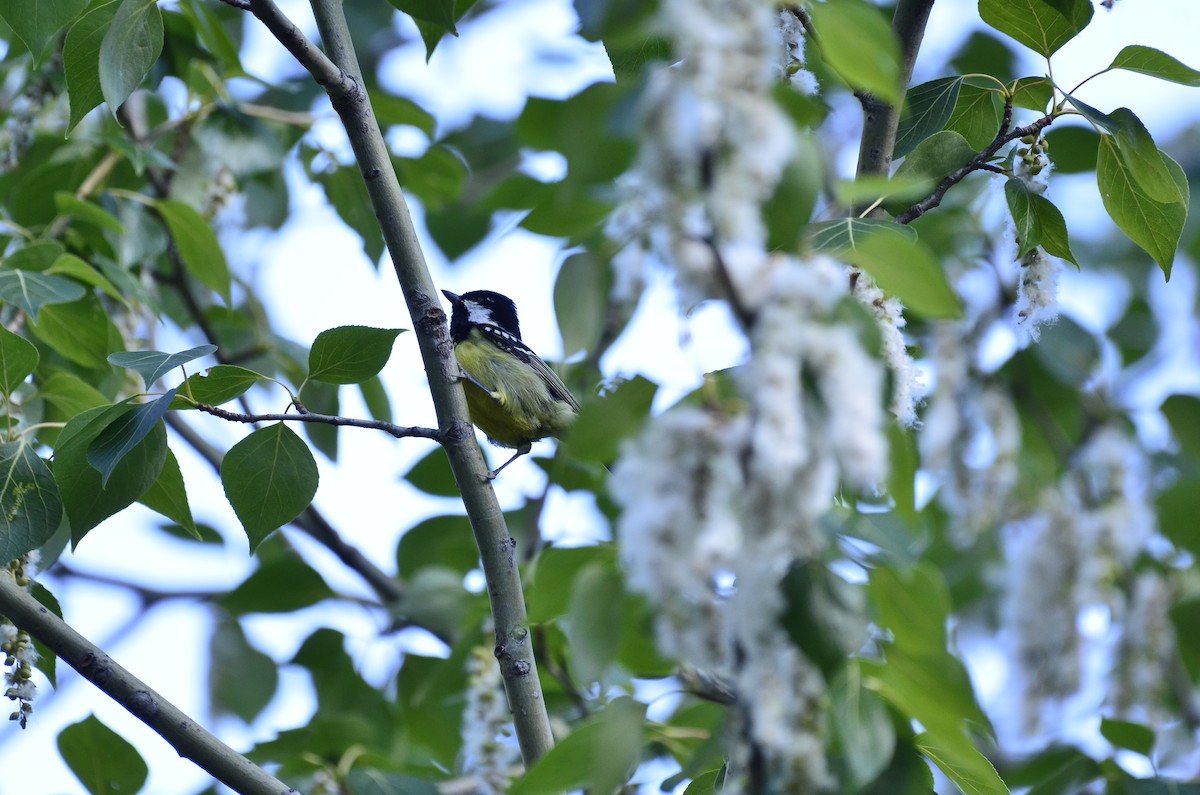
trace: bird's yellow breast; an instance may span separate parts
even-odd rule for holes
[[[474,379],[495,392],[491,395],[469,380],[463,382],[471,420],[495,445],[520,449],[532,442],[564,432],[575,418],[575,411],[570,405],[554,398],[543,380],[535,371],[518,359],[501,351],[473,331],[467,338],[455,346],[455,354],[459,364]]]

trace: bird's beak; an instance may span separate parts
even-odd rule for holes
[[[448,290],[441,290],[442,294],[454,305],[456,306],[460,304],[461,300],[460,296]]]

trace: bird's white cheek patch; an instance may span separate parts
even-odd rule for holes
[[[470,322],[477,324],[493,324],[491,311],[479,304],[471,301],[465,301],[464,303],[468,311],[468,318]]]

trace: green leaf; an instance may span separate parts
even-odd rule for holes
[[[97,436],[87,448],[86,459],[101,474],[101,489],[106,487],[116,465],[156,428],[174,398],[175,390],[171,391],[153,401],[136,405],[111,421]]]
[[[908,154],[896,171],[896,177],[925,178],[937,182],[971,162],[977,153],[960,133],[949,130],[943,130],[932,135],[923,141]]]
[[[388,0],[395,8],[417,20],[433,24],[452,34],[457,36],[455,10],[455,0]]]
[[[64,421],[84,412],[89,409],[108,404],[108,400],[104,395],[75,375],[64,371],[54,371],[40,385],[37,395],[57,410],[57,416]]]
[[[1121,130],[1120,124],[1108,115],[1070,95],[1066,95],[1067,101],[1086,119],[1095,125],[1115,135]]]
[[[648,416],[658,386],[641,376],[622,383],[614,390],[603,396],[589,396],[584,402],[579,416],[566,441],[570,454],[583,460],[603,463],[615,460],[621,441],[639,431]]]
[[[898,422],[889,426],[889,473],[886,492],[893,502],[893,517],[903,526],[914,526],[920,523],[916,506],[916,479],[920,464],[915,436],[910,430],[902,427]],[[869,520],[884,518],[884,513],[858,514]],[[879,544],[883,549],[889,549],[888,545]]]
[[[221,467],[221,479],[227,497],[246,531],[252,553],[271,532],[294,519],[311,503],[318,487],[318,471],[310,450],[296,434],[280,422],[256,431],[240,441],[226,454]]]
[[[692,780],[684,790],[683,795],[719,795],[716,787],[718,778],[722,772],[722,768],[712,770],[708,771],[692,779]]]
[[[1074,795],[1085,790],[1087,784],[1101,776],[1101,769],[1097,762],[1076,749],[1067,747],[1052,747],[1043,751],[1032,759],[1006,772],[1005,783],[1012,789],[1032,787],[1029,791],[1032,795]]]
[[[103,96],[115,118],[116,111],[142,82],[157,61],[163,47],[164,37],[163,21],[156,0],[123,0],[102,40],[99,55],[99,78]]]
[[[1066,260],[1079,267],[1071,249],[1067,227],[1063,215],[1055,205],[1043,196],[1030,194],[1031,207],[1037,218],[1037,223],[1040,230],[1041,245],[1047,253]]]
[[[404,532],[399,541],[396,552],[397,570],[400,577],[405,580],[411,579],[423,568],[433,566],[445,567],[464,575],[468,572],[479,567],[479,554],[468,518],[462,515],[442,515],[426,519]]]
[[[1058,126],[1057,124],[1042,137],[1048,146],[1046,151],[1052,160],[1057,174],[1069,174],[1090,172],[1095,170],[1096,166],[1100,135],[1089,126],[1073,125]]]
[[[23,438],[17,441],[0,444],[0,540],[0,558],[7,562],[41,546],[55,533],[61,523],[63,507],[54,478],[46,464]]]
[[[1155,733],[1153,729],[1141,724],[1120,720],[1102,717],[1100,728],[1101,735],[1116,748],[1128,749],[1145,756],[1150,756],[1155,742]]]
[[[382,770],[357,767],[350,771],[345,780],[346,795],[438,795],[440,791],[436,785],[427,779]]]
[[[580,547],[548,547],[539,553],[527,589],[527,599],[529,606],[529,620],[533,623],[546,623],[567,614],[576,582],[581,573],[596,566],[607,566],[611,568],[615,559],[615,549],[610,545]]]
[[[1011,178],[1006,181],[1005,188],[1006,201],[1015,226],[1017,245],[1016,259],[1021,259],[1030,251],[1041,245],[1041,230],[1039,217],[1032,207],[1032,193],[1021,179]]]
[[[881,201],[914,202],[922,199],[930,193],[934,186],[933,181],[923,178],[899,178],[882,175],[863,175],[850,180],[839,180],[833,185],[834,195],[838,202],[846,206]],[[863,221],[891,226],[901,230],[908,230],[908,226],[901,226],[879,219],[850,217],[831,222],[820,222],[813,227],[823,228],[846,221]],[[910,235],[915,235],[915,231],[910,230]]]
[[[1132,177],[1144,193],[1157,202],[1174,203],[1185,203],[1185,198],[1165,162],[1165,155],[1159,151],[1149,132],[1138,117],[1127,108],[1121,107],[1109,114],[1109,118],[1119,126],[1115,142],[1119,152]]]
[[[399,622],[400,626],[411,624],[424,628],[438,637],[445,638],[453,637],[459,632],[470,609],[473,596],[463,587],[463,575],[444,566],[434,565],[422,569],[410,580],[405,583],[405,589],[400,600],[391,606],[390,612]]]
[[[48,647],[38,639],[34,638],[34,643],[38,653],[38,658],[34,666],[45,675],[52,687],[57,689],[56,668],[57,655]],[[61,606],[55,596],[40,582],[34,581],[30,590],[32,596],[44,607],[59,619],[63,618]],[[47,566],[47,559],[43,557],[40,565]]]
[[[1002,101],[997,90],[965,85],[960,90],[957,103],[951,116],[945,124],[945,129],[960,133],[974,150],[981,151],[993,141],[999,129],[1002,118]]]
[[[90,295],[84,299],[67,303],[44,305],[40,311],[38,320],[30,325],[31,332],[65,358],[88,369],[108,369],[106,357],[110,350],[120,345],[120,334],[100,302]]]
[[[365,254],[373,265],[378,264],[383,253],[385,246],[378,222],[371,208],[371,203],[361,174],[357,168],[341,167],[319,171],[312,168],[310,161],[306,168],[310,177],[321,185],[329,201],[344,223],[360,236]]]
[[[1178,639],[1180,657],[1193,681],[1200,677],[1200,599],[1193,597],[1187,597],[1172,605],[1169,611],[1170,618]],[[1189,534],[1192,545],[1186,547],[1194,553],[1197,547],[1195,536],[1196,530],[1194,495],[1194,487],[1181,490],[1178,494],[1180,511],[1186,511],[1188,518]],[[1176,533],[1171,535],[1172,539],[1182,534]]]
[[[469,175],[469,170],[461,155],[440,144],[429,148],[418,158],[399,158],[395,162],[401,184],[409,191],[420,197],[425,204],[433,209],[441,209],[459,197]]]
[[[86,291],[81,285],[68,279],[29,271],[4,268],[0,270],[0,300],[13,305],[28,314],[34,322],[38,321],[40,308],[48,304],[73,302],[83,297]]]
[[[172,354],[155,351],[139,351],[114,353],[107,357],[107,361],[115,366],[131,369],[141,375],[145,386],[148,389],[166,373],[186,363],[211,354],[217,350],[217,345],[205,344]]]
[[[120,0],[92,0],[86,11],[69,29],[63,48],[64,69],[67,84],[70,114],[67,130],[68,135],[86,115],[105,100],[100,79],[100,54],[103,41],[120,6]]]
[[[900,87],[899,48],[891,28],[882,14],[868,4],[839,1],[812,5],[810,9],[815,27],[819,34],[821,58],[852,88],[865,90],[890,103],[897,103],[903,98]]]
[[[38,2],[24,2],[20,0],[8,0],[0,3],[0,14],[33,55],[35,66],[39,64],[50,40],[86,8],[88,0],[38,0]]]
[[[591,791],[597,793],[609,793],[620,792],[636,768],[641,753],[646,709],[645,705],[627,696],[622,696],[609,701],[601,714],[602,726],[598,740],[598,750],[603,751],[594,755],[591,764]]]
[[[155,202],[155,207],[167,226],[177,251],[188,271],[203,284],[218,293],[227,305],[231,303],[230,294],[231,278],[227,262],[216,235],[206,218],[189,205],[177,200],[162,200]],[[143,0],[123,0],[126,4]]]
[[[989,760],[965,738],[951,739],[928,731],[917,736],[914,741],[918,749],[936,764],[949,779],[966,795],[1009,795],[1009,790]]]
[[[141,790],[148,776],[148,767],[133,745],[104,724],[92,714],[83,720],[66,727],[59,733],[57,741],[58,749],[67,765],[91,795],[133,795]]]
[[[4,258],[4,267],[20,270],[41,272],[49,268],[65,251],[64,245],[56,241],[37,241],[24,246]]]
[[[1129,169],[1112,136],[1101,136],[1097,161],[1097,181],[1104,207],[1117,225],[1132,241],[1152,256],[1169,280],[1176,250],[1187,214],[1186,203],[1158,202],[1146,194]],[[1164,155],[1163,160],[1185,198],[1188,194],[1186,176],[1177,163]]]
[[[910,226],[897,224],[891,221],[866,218],[849,217],[832,221],[810,224],[808,242],[816,250],[839,256],[855,250],[871,237],[877,234],[886,237],[892,236],[912,242],[917,241],[917,231]]]
[[[40,356],[35,346],[24,338],[0,326],[0,392],[9,397],[36,368],[40,360]]]
[[[966,736],[965,727],[970,724],[979,729],[989,729],[987,718],[976,702],[970,679],[962,663],[947,651],[946,622],[950,605],[949,591],[941,573],[929,563],[920,563],[904,571],[885,566],[877,566],[871,572],[868,591],[883,629],[890,631],[894,642],[884,647],[885,662],[861,661],[865,685],[883,696],[905,715],[920,722],[930,735],[931,743],[947,747],[968,757],[978,754]]]
[[[843,254],[844,258],[871,275],[884,291],[896,297],[911,311],[930,318],[950,318],[960,316],[961,308],[958,297],[950,285],[945,273],[936,257],[922,243],[905,239],[897,235],[872,235],[853,250]]]
[[[404,477],[412,486],[427,494],[444,497],[455,497],[459,495],[458,487],[444,450],[439,446],[435,446],[427,454],[410,468]]]
[[[211,705],[215,713],[235,715],[246,723],[251,723],[274,697],[278,684],[278,667],[273,659],[249,643],[238,621],[227,618],[219,618],[211,636],[208,680]]]
[[[264,547],[260,555],[261,565],[233,590],[218,599],[220,606],[232,615],[291,613],[337,596],[319,573],[291,550]]]
[[[1055,88],[1053,82],[1045,77],[1024,77],[1013,81],[1011,87],[1012,102],[1014,106],[1040,112],[1045,112],[1053,99]]]
[[[980,16],[986,24],[1047,58],[1087,27],[1093,15],[1093,8],[1090,0],[979,0],[978,7]]]
[[[57,482],[71,528],[73,545],[77,546],[86,534],[103,520],[124,509],[142,496],[153,486],[164,466],[167,452],[166,433],[162,423],[156,423],[146,437],[118,463],[109,479],[108,488],[101,487],[101,475],[87,460],[86,453],[91,444],[113,420],[129,409],[126,405],[92,408],[68,421],[59,438],[54,457],[54,477]]]
[[[846,783],[851,791],[858,791],[877,778],[892,759],[896,745],[896,730],[891,716],[884,701],[874,692],[863,687],[861,670],[856,662],[850,661],[829,683],[830,714],[833,731],[841,750],[847,773]]]
[[[402,329],[381,329],[362,326],[343,326],[323,331],[317,335],[309,355],[309,378],[331,384],[343,384],[360,383],[378,374],[390,358],[394,342]]]
[[[448,260],[455,261],[483,241],[491,229],[492,213],[477,204],[457,202],[439,207],[430,207],[425,216],[425,225],[438,248]]]
[[[410,126],[416,128],[432,139],[436,131],[436,118],[419,104],[408,98],[373,90],[371,94],[371,103],[381,127],[386,128],[393,126]]]
[[[1170,425],[1172,434],[1184,453],[1200,460],[1200,399],[1193,395],[1177,394],[1169,397],[1163,402],[1160,409]]]
[[[177,460],[173,452],[168,448],[163,467],[156,481],[137,501],[174,522],[197,541],[209,541],[201,533],[194,520],[188,502],[183,476]]]
[[[113,299],[129,305],[126,299],[109,280],[101,272],[73,254],[64,254],[56,259],[46,273],[50,275],[62,274],[71,278],[102,290]]]
[[[195,408],[192,404],[181,400],[181,396],[189,396],[197,403],[213,406],[219,406],[240,396],[256,383],[267,377],[248,369],[232,365],[215,365],[203,374],[197,373],[190,376],[177,390],[178,394],[172,409]]]
[[[382,381],[377,375],[361,382],[358,387],[369,414],[373,419],[385,422],[393,422],[393,416],[389,399],[386,389]]]
[[[328,416],[338,416],[340,412],[340,386],[314,380],[308,380],[304,385],[301,394],[305,406],[311,412]],[[305,422],[303,426],[304,433],[313,446],[331,461],[337,461],[340,426],[325,423]]]
[[[1128,70],[1164,80],[1192,87],[1200,87],[1200,72],[1187,66],[1173,57],[1157,49],[1140,45],[1128,45],[1120,51],[1108,68]]]
[[[608,304],[609,282],[608,272],[604,262],[590,252],[581,252],[568,256],[560,268],[554,287],[554,306],[563,342],[563,358],[566,359],[581,351],[587,351],[599,340],[605,322]]]
[[[825,172],[825,154],[809,132],[803,131],[795,136],[795,149],[769,199],[763,204],[762,212],[767,229],[767,244],[769,249],[795,250],[805,224],[809,222],[818,197],[822,189]]]
[[[798,648],[819,667],[826,676],[835,676],[844,669],[848,657],[862,647],[867,639],[867,621],[864,589],[859,585],[848,583],[819,562],[793,564],[779,585],[785,600],[780,622]]]
[[[180,9],[190,23],[192,28],[205,49],[214,56],[220,65],[232,76],[243,76],[237,46],[223,25],[221,20],[214,8],[200,0],[185,0],[180,5]]]
[[[909,88],[905,98],[905,112],[900,121],[893,156],[899,158],[911,152],[920,142],[944,128],[954,112],[963,82],[963,77],[949,77],[935,80]]]
[[[621,621],[615,619],[612,606],[620,603],[623,590],[620,577],[612,566],[593,564],[582,571],[575,580],[569,605],[566,633],[572,654],[573,672],[582,683],[599,682],[617,656],[621,635]]]
[[[1200,784],[1192,783],[1184,783],[1177,780],[1156,778],[1154,779],[1131,779],[1125,782],[1125,795],[1200,795]]]
[[[597,773],[603,769],[604,784],[611,781],[610,774],[627,762],[631,767],[637,760],[627,758],[630,736],[638,737],[642,721],[639,715],[644,713],[644,706],[629,699],[616,699],[599,716],[577,727],[534,764],[522,778],[513,783],[508,795],[556,795],[583,788],[590,788]],[[615,740],[616,744],[611,755],[606,744]],[[615,789],[602,790],[609,793]]]
[[[879,623],[892,631],[895,648],[907,651],[916,656],[944,652],[947,641],[945,622],[951,606],[949,591],[942,576],[927,563],[908,570],[900,570],[887,566],[879,566],[872,570],[869,588],[873,603],[879,611]]]

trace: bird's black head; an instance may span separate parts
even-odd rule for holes
[[[485,290],[472,291],[458,295],[444,289],[443,293],[452,303],[452,312],[450,328],[452,340],[457,343],[466,338],[473,326],[480,325],[495,325],[520,340],[521,338],[516,307],[512,300],[497,292]]]

